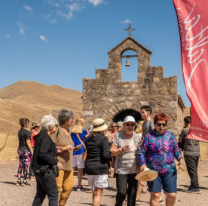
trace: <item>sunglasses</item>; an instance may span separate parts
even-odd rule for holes
[[[164,127],[168,126],[167,125],[166,123],[157,123],[156,125],[159,127],[163,126]]]
[[[118,127],[116,126],[111,126],[114,127]]]
[[[126,126],[129,126],[134,127],[135,125],[136,124],[131,124],[127,123]]]

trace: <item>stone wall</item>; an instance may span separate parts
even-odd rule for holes
[[[96,70],[96,79],[83,79],[83,115],[87,125],[92,124],[93,119],[100,117],[106,120],[106,122],[111,122],[114,116],[121,111],[128,109],[139,111],[142,105],[150,105],[153,110],[152,117],[159,112],[164,112],[168,117],[168,128],[177,135],[179,133],[178,129],[179,121],[181,118],[182,112],[181,112],[178,104],[177,83],[177,76],[166,78],[163,77],[164,71],[163,67],[151,67],[150,60],[151,56],[151,52],[130,37],[129,37],[109,52],[109,69],[104,69]],[[121,82],[121,55],[128,50],[132,50],[138,53],[138,82]]]

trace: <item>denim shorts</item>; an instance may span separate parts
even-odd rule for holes
[[[149,188],[149,192],[161,192],[161,187],[162,187],[165,193],[177,193],[177,173],[175,170],[174,172],[165,174],[158,174],[158,177],[153,181],[151,181],[147,182],[148,188]]]

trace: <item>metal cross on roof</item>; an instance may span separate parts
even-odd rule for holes
[[[130,26],[126,29],[123,30],[130,32],[129,33],[128,37],[129,35],[131,38],[131,34],[133,30],[137,30],[133,28],[132,29],[131,24],[128,25]]]

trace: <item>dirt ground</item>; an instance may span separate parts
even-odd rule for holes
[[[16,178],[16,174],[18,163],[17,161],[13,162],[0,162],[0,206],[31,206],[35,193],[36,189],[35,185],[36,185],[35,181],[29,181],[31,184],[31,186],[23,187],[15,186]],[[199,167],[199,180],[201,188],[201,194],[189,194],[181,191],[188,187],[190,182],[187,172],[183,170],[179,170],[178,179],[178,192],[177,197],[176,206],[208,206],[208,162],[200,162]],[[91,194],[83,192],[85,191],[78,192],[74,190],[71,194],[66,205],[67,206],[78,206],[91,205]],[[115,186],[115,179],[110,177],[109,182],[110,187],[104,191],[101,206],[114,206],[115,202],[116,187]],[[141,197],[142,201],[140,205],[145,206],[149,205],[149,193],[143,193]],[[90,189],[87,185],[87,177],[83,177],[83,184],[86,189]],[[48,205],[48,200],[46,199],[42,206]],[[75,187],[77,182],[77,176],[74,177],[75,183]]]

